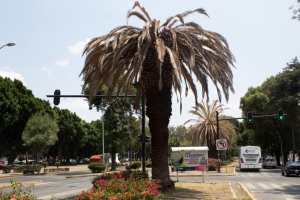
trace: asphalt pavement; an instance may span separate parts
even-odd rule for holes
[[[236,161],[226,166],[221,166],[220,171],[221,172],[215,171],[187,171],[183,172],[179,171],[172,171],[171,166],[170,169],[170,177],[187,177],[200,176],[204,177],[209,176],[234,176],[236,175],[236,171],[237,161]],[[99,175],[104,174],[102,173],[93,173],[88,169],[88,165],[86,164],[77,164],[79,165],[60,166],[60,168],[63,168],[68,167],[70,171],[53,172],[49,172],[46,174],[62,174],[66,176],[66,178],[77,178],[91,176]],[[10,178],[9,180],[13,179],[14,177],[21,176],[34,176],[45,175],[44,170],[42,167],[40,175],[36,173],[32,175],[23,175],[23,173],[15,173],[13,172],[9,173],[5,173],[4,174],[2,170],[0,170],[0,178]],[[0,189],[5,188],[11,187],[11,182],[6,182],[8,183],[0,183]],[[43,182],[41,181],[37,181],[35,182],[23,182],[19,183],[22,185],[39,184]],[[125,166],[119,166],[121,167],[117,167],[117,171],[121,171],[125,170]],[[247,189],[243,187],[243,188],[247,194],[248,193],[251,198],[254,199]],[[150,177],[151,177],[151,168],[145,168],[148,172]],[[49,166],[45,169],[56,169],[56,167],[54,166]],[[106,173],[113,173],[116,171],[108,171],[104,173]]]

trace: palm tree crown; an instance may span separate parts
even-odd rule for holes
[[[180,97],[180,105],[181,103],[181,83],[185,82],[186,96],[190,87],[197,102],[197,90],[192,77],[193,73],[199,81],[202,87],[202,96],[206,95],[208,99],[208,88],[207,77],[211,79],[217,90],[220,101],[222,99],[218,83],[222,88],[227,102],[229,95],[228,89],[234,92],[232,84],[232,72],[229,64],[233,65],[234,58],[229,49],[228,44],[225,38],[217,33],[202,29],[201,26],[193,22],[184,23],[183,18],[195,12],[208,16],[204,9],[200,8],[170,17],[161,26],[159,20],[151,19],[149,15],[143,7],[136,1],[133,8],[140,8],[143,14],[130,10],[128,11],[127,20],[134,15],[145,22],[144,28],[139,28],[127,25],[118,27],[112,30],[106,35],[92,39],[87,45],[84,51],[87,55],[85,64],[81,74],[85,76],[84,89],[88,84],[92,95],[96,94],[101,86],[108,83],[111,86],[107,95],[112,94],[114,87],[119,79],[123,74],[122,82],[119,92],[128,93],[132,84],[138,82],[143,87],[138,87],[137,95],[142,95],[144,83],[141,74],[143,70],[143,63],[148,52],[155,54],[154,58],[156,65],[151,67],[158,67],[160,74],[159,81],[157,85],[161,90],[162,84],[162,80],[161,75],[163,63],[167,61],[171,62],[173,78],[172,85],[175,91]],[[151,47],[155,47],[155,52],[148,51]],[[181,23],[175,27],[176,22]],[[169,60],[164,59],[168,56]]]
[[[210,149],[215,147],[215,142],[217,138],[216,110],[220,114],[219,119],[219,126],[220,138],[227,139],[228,143],[228,147],[231,148],[231,139],[235,136],[235,132],[236,126],[227,120],[221,120],[227,118],[231,118],[222,114],[222,112],[229,108],[223,108],[223,104],[217,105],[218,100],[213,101],[212,105],[209,104],[207,100],[205,104],[202,99],[202,103],[198,103],[194,108],[188,112],[198,117],[195,119],[191,119],[185,122],[185,124],[192,122],[194,122],[194,124],[188,128],[187,133],[187,139],[191,141],[193,145],[198,145],[196,144],[204,145],[205,142]]]

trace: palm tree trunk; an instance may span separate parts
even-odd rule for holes
[[[172,67],[169,63],[171,62],[165,62],[162,67],[162,88],[163,89],[159,90],[159,70],[156,66],[156,57],[154,48],[149,49],[143,65],[142,79],[143,79],[145,88],[144,92],[146,99],[146,115],[149,119],[149,126],[151,134],[152,156],[152,179],[160,179],[162,184],[162,190],[171,189],[175,189],[174,182],[170,178],[168,162],[168,139],[169,135],[168,128],[170,117],[172,113]],[[165,61],[169,60],[167,55]]]

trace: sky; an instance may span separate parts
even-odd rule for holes
[[[33,92],[34,96],[42,99],[49,100],[53,106],[53,99],[45,96],[53,94],[55,89],[60,89],[62,95],[80,95],[83,82],[80,74],[85,62],[85,55],[82,55],[85,45],[93,38],[104,35],[114,28],[119,26],[126,25],[126,14],[132,7],[135,1],[129,0],[29,0],[12,0],[8,1],[0,0],[0,47],[11,42],[17,44],[10,47],[6,46],[0,49],[0,76],[21,80],[25,86]],[[236,93],[231,93],[227,103],[223,94],[221,103],[228,108],[223,114],[238,118],[243,116],[239,106],[240,98],[244,96],[249,87],[256,87],[261,85],[266,79],[279,73],[295,57],[299,58],[300,50],[300,21],[290,19],[293,14],[289,7],[296,4],[296,0],[266,0],[262,1],[254,0],[168,0],[139,0],[140,4],[145,8],[151,17],[163,22],[169,17],[190,10],[204,8],[210,17],[195,13],[185,18],[185,22],[196,21],[203,29],[216,32],[225,37],[236,60],[233,70],[233,86]],[[69,110],[88,122],[99,119],[103,113],[94,110],[89,110],[87,103],[83,98],[62,98],[58,107]],[[196,104],[193,95],[190,91],[187,97],[183,97],[181,113],[174,93],[172,101],[172,115],[170,121],[171,126],[183,125],[186,121],[196,117],[187,112]],[[210,83],[209,90],[209,97],[210,103],[218,98],[214,87]],[[142,21],[133,17],[128,22],[131,26],[143,27]],[[198,97],[201,102],[201,86],[197,83]]]

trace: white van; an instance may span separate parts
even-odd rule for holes
[[[259,172],[262,167],[262,165],[261,148],[258,146],[241,146],[239,150],[239,165],[240,171],[243,171],[245,169],[253,169]]]

